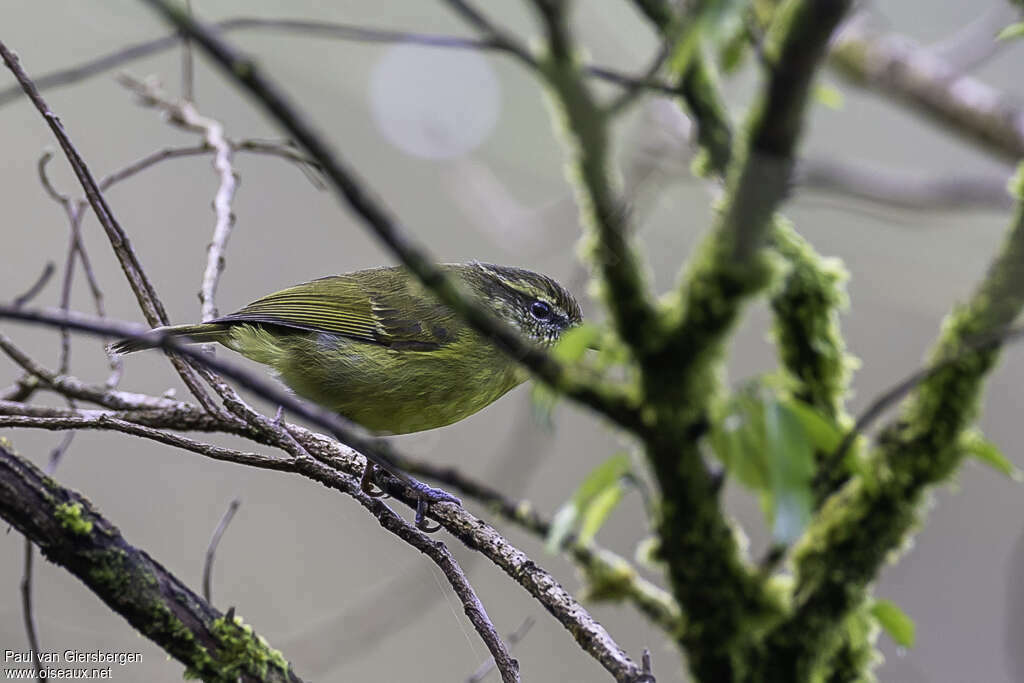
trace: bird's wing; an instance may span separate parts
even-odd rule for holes
[[[423,350],[436,349],[453,340],[458,322],[450,311],[410,280],[405,271],[387,268],[319,279],[294,286],[259,299],[236,312],[212,321],[226,323],[261,323],[317,332],[323,332],[400,349]]]

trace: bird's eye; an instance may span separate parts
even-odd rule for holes
[[[546,302],[538,300],[533,302],[531,305],[530,310],[531,315],[536,319],[542,321],[549,319],[552,313],[551,306]]]

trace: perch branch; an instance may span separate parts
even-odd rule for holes
[[[459,506],[441,502],[430,507],[430,515],[469,547],[480,552],[521,585],[566,627],[583,649],[596,659],[620,681],[634,681],[640,674],[640,668],[623,652],[600,624],[547,572],[521,551],[510,544],[494,529]],[[337,415],[303,403],[271,382],[216,358],[181,345],[172,338],[155,331],[144,331],[135,326],[91,319],[79,315],[63,316],[0,305],[0,317],[44,324],[55,327],[64,326],[94,335],[135,336],[180,354],[192,357],[199,363],[230,378],[268,400],[331,432],[337,439],[339,431],[347,433],[347,423]],[[288,429],[301,444],[303,451],[288,461],[296,472],[345,493],[355,486],[365,466],[365,457],[327,437],[314,434],[295,425],[288,425]],[[263,430],[222,416],[225,421],[225,430],[242,434],[261,443],[280,446],[279,439]],[[386,491],[409,507],[416,507],[416,493],[406,489],[407,476],[399,472],[398,478],[382,482]],[[356,448],[374,446],[376,457],[389,452],[377,442],[363,437],[352,439]]]

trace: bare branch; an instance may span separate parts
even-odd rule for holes
[[[885,35],[871,28],[866,14],[860,14],[845,25],[831,48],[830,63],[852,83],[879,91],[974,142],[994,156],[1010,161],[1024,157],[1024,110],[1003,93],[972,77],[958,71],[937,54],[917,46],[903,36]]]
[[[36,297],[46,285],[55,271],[55,267],[53,262],[47,262],[42,271],[33,284],[23,293],[14,298],[12,302],[14,306],[19,307],[28,303]]]
[[[621,555],[593,544],[584,544],[570,536],[562,547],[582,572],[585,582],[600,584],[613,581],[615,599],[625,599],[631,602],[650,619],[653,624],[672,635],[683,629],[683,621],[678,603],[669,592],[642,577],[635,567]],[[552,523],[539,513],[529,501],[512,499],[496,488],[467,476],[455,468],[437,466],[424,461],[404,458],[400,461],[403,468],[412,474],[443,484],[467,498],[477,501],[510,522],[542,539],[548,538]]]
[[[38,380],[33,376],[29,375],[25,375],[12,385],[0,391],[0,400],[9,401],[24,401],[29,399],[34,393],[39,386]]]
[[[516,631],[509,634],[506,638],[507,643],[510,648],[514,646],[523,639],[532,627],[535,621],[532,617],[527,617]],[[492,656],[470,676],[466,679],[466,683],[480,683],[490,672],[494,670],[496,663]]]
[[[39,655],[41,651],[34,614],[33,596],[33,569],[34,547],[30,538],[26,536],[24,546],[24,554],[22,578],[20,584],[20,591],[22,603],[22,612],[25,631],[31,649],[36,655],[33,660],[33,665],[36,672],[36,678],[40,680],[47,680]]]
[[[795,173],[794,184],[812,190],[841,194],[897,208],[916,210],[970,209],[1011,210],[1015,202],[1006,190],[1008,176],[993,174],[955,172],[921,173],[892,170],[886,167],[818,157],[808,157],[799,161]]]

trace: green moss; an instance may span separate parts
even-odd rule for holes
[[[83,509],[81,503],[77,502],[71,503],[65,502],[56,506],[55,513],[63,528],[77,535],[86,535],[90,534],[93,528],[93,522],[82,515]]]
[[[881,432],[869,464],[876,474],[876,480],[870,487],[861,479],[852,480],[828,500],[793,555],[798,577],[794,611],[787,623],[769,638],[774,660],[766,669],[779,673],[768,680],[804,680],[827,661],[823,658],[841,646],[841,623],[864,603],[868,587],[882,565],[907,546],[929,500],[929,488],[952,474],[964,456],[957,439],[975,418],[985,377],[998,358],[998,349],[977,347],[988,335],[1013,323],[1024,305],[1024,207],[1019,207],[1006,243],[968,304],[958,307],[947,317],[931,360],[941,365],[921,382],[904,405],[899,417]]]
[[[289,666],[281,652],[272,648],[262,637],[255,635],[251,627],[236,615],[232,620],[222,617],[215,620],[212,631],[219,644],[217,660],[217,666],[220,674],[231,681],[244,673],[254,674],[262,678],[267,676],[268,668],[272,666],[287,675]]]
[[[1010,194],[1020,200],[1024,201],[1024,164],[1020,164],[1015,173],[1008,181],[1008,190]]]
[[[792,384],[794,395],[834,421],[843,417],[843,402],[851,372],[857,365],[857,360],[848,355],[839,327],[838,315],[848,304],[844,285],[848,275],[839,260],[823,258],[785,220],[777,218],[772,235],[772,246],[787,262],[788,270],[771,299],[771,304],[775,317],[773,330],[782,364]]]
[[[836,650],[828,656],[827,660],[814,674],[814,678],[825,683],[873,683],[877,680],[873,673],[873,668],[883,661],[875,646],[880,630],[876,621],[871,618],[866,607],[862,607],[847,618],[842,626]]]

